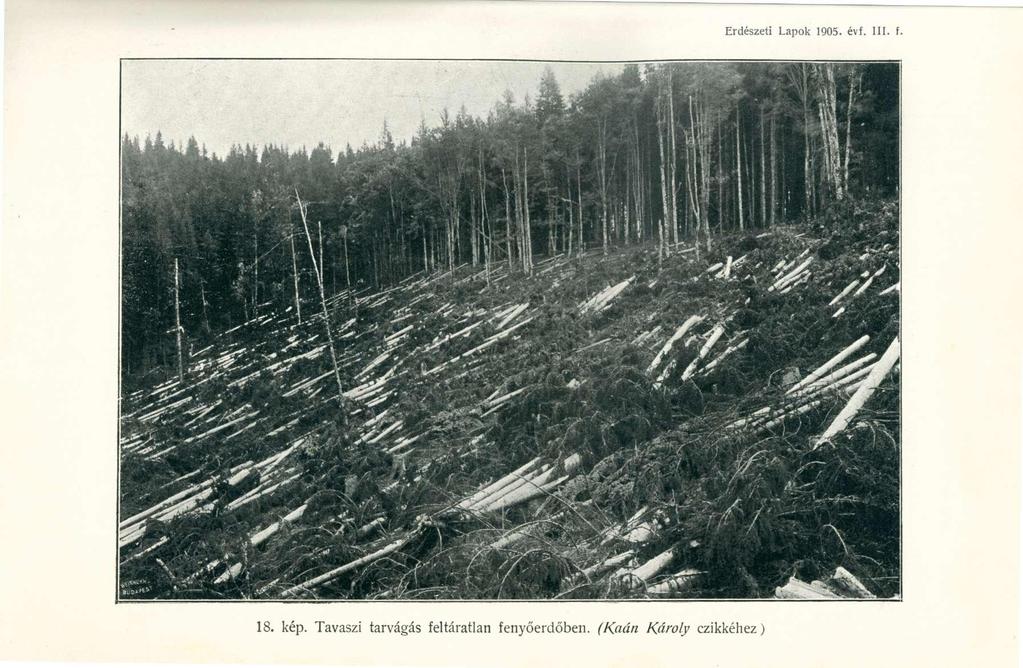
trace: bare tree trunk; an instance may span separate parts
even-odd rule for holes
[[[456,195],[452,194],[448,218],[447,231],[447,245],[448,267],[449,271],[453,271],[457,260],[456,253],[456,218],[457,202]]]
[[[723,170],[723,136],[721,120],[719,114],[715,114],[715,125],[717,137],[717,160],[716,171],[717,193],[717,218],[719,234],[723,233],[724,229],[723,225],[724,199],[725,190],[723,186],[724,181]]]
[[[748,204],[747,219],[751,226],[755,224],[757,211],[756,184],[756,176],[754,172],[755,162],[753,158],[754,149],[753,136],[747,135],[744,139],[744,146],[743,155],[745,162],[747,176],[748,174],[746,193]]]
[[[317,220],[318,239],[319,261],[319,279],[322,284],[323,281],[323,245],[322,226],[321,221]]]
[[[738,228],[740,231],[744,230],[742,183],[742,161],[740,148],[741,138],[740,110],[737,104],[736,119],[736,159],[737,181],[738,207]]]
[[[532,275],[533,262],[532,261],[532,249],[529,208],[528,166],[528,154],[525,146],[523,149],[523,204],[525,217],[524,218],[524,231],[525,241],[524,245],[525,253],[525,270],[528,275]]]
[[[831,187],[837,200],[842,200],[844,196],[844,188],[842,177],[836,113],[836,86],[833,63],[815,65],[816,79],[818,95],[818,112],[821,124],[822,140],[824,149],[826,173]]]
[[[470,188],[470,239],[471,263],[474,268],[478,265],[480,252],[479,253],[476,207],[476,197],[474,189]]]
[[[692,139],[693,146],[692,153],[692,163],[693,195],[693,209],[696,220],[696,225],[695,246],[697,250],[697,257],[699,257],[699,236],[701,229],[701,223],[703,216],[703,212],[699,209],[702,205],[702,197],[699,197],[699,166],[697,161],[698,145],[700,139],[697,132],[697,126],[694,113],[694,108],[692,94],[688,99],[689,104],[690,126],[690,132]]]
[[[768,220],[767,215],[766,176],[766,151],[764,127],[765,123],[765,111],[763,105],[761,105],[760,114],[760,122],[759,126],[760,136],[760,201],[761,227],[766,226]]]
[[[638,128],[638,124],[634,119],[633,126],[635,143],[634,148],[636,170],[634,184],[635,210],[635,238],[637,242],[641,241],[643,237],[644,215],[644,183],[641,158],[640,143]]]
[[[483,237],[483,247],[485,270],[486,285],[489,287],[491,283],[491,267],[492,243],[493,236],[492,229],[488,229],[488,213],[486,205],[486,179],[484,169],[482,144],[479,148],[479,164],[480,212],[481,220],[480,218],[481,233]]]
[[[502,166],[501,170],[503,187],[505,196],[506,230],[506,237],[507,257],[509,272],[513,270],[514,264],[512,241],[512,232],[511,221],[512,217],[511,210],[511,199],[505,170]]]
[[[668,73],[668,99],[669,103],[668,118],[670,133],[670,170],[669,174],[670,194],[670,237],[672,243],[678,244],[677,198],[676,194],[677,190],[676,165],[677,163],[675,117],[673,98],[673,80],[671,67],[669,64]],[[666,247],[666,254],[670,255],[670,251]]]
[[[789,193],[787,189],[786,176],[786,150],[784,128],[783,130],[781,140],[780,153],[781,157],[780,174],[781,217],[781,223],[787,222],[787,209],[789,197]]]
[[[340,413],[340,420],[342,428],[347,429],[347,417],[344,404],[344,392],[335,350],[335,341],[332,330],[329,311],[327,307],[321,274],[314,251],[310,233],[308,226],[305,207],[296,188],[296,197],[308,246],[311,261],[314,266],[314,272],[317,278],[317,284],[320,297],[325,330],[338,392],[337,397]]]
[[[525,271],[525,232],[523,206],[521,167],[519,159],[518,147],[516,145],[515,154],[515,167],[513,171],[513,184],[515,191],[515,208],[517,228],[517,242],[519,254],[519,260],[522,270]]]
[[[662,218],[658,230],[658,254],[659,268],[664,256],[664,248],[667,243],[665,229],[668,223],[669,213],[669,197],[667,191],[666,175],[667,167],[665,156],[664,140],[663,99],[657,99],[657,122],[658,144],[660,163],[659,173],[661,190],[662,212]]]
[[[581,161],[579,155],[578,149],[576,149],[577,195],[578,199],[579,227],[578,241],[580,253],[585,249],[584,236],[584,214],[581,183]]]
[[[815,176],[813,168],[813,163],[811,147],[809,122],[810,118],[809,111],[809,66],[805,63],[801,63],[799,71],[799,76],[792,78],[800,95],[803,113],[804,161],[804,180],[805,216],[812,216],[815,201],[814,182]]]
[[[698,124],[700,155],[699,163],[701,179],[700,200],[700,222],[703,232],[706,250],[709,254],[712,249],[711,237],[709,227],[709,213],[710,179],[708,163],[710,162],[710,143],[712,138],[708,137],[705,102],[702,94],[698,101]]]
[[[204,281],[200,280],[201,299],[202,303],[204,327],[205,334],[209,334],[211,331],[207,311],[208,303],[205,297],[204,285]]]
[[[351,289],[349,266],[349,259],[347,247],[347,229],[343,236],[343,248],[344,254],[345,270],[346,288]],[[424,245],[425,243],[425,236],[424,238]],[[424,247],[424,253],[425,251],[425,245]]]
[[[177,350],[178,374],[179,382],[183,382],[183,361],[182,338],[182,330],[180,318],[180,310],[179,295],[180,287],[178,258],[175,258],[174,265],[175,299],[175,319],[176,323],[175,330],[176,334]]]
[[[298,325],[301,324],[301,314],[299,292],[299,282],[297,270],[297,262],[294,243],[294,233],[293,226],[289,225],[289,239],[291,251],[293,270],[294,298]]]
[[[425,223],[421,223],[422,248],[423,254],[423,270],[425,274],[430,274],[430,268],[428,255],[427,238],[427,233]],[[346,285],[347,283],[347,255],[346,257]],[[346,238],[345,240],[345,247],[346,245]]]
[[[849,188],[848,182],[849,180],[849,167],[851,148],[852,111],[856,94],[860,84],[862,75],[862,71],[859,66],[854,64],[849,79],[849,93],[847,106],[845,146],[843,170],[843,187],[847,193]]]
[[[606,255],[608,251],[608,221],[606,175],[606,120],[602,119],[599,123],[599,134],[598,161],[600,184],[601,210],[602,234],[602,241],[603,253]]]
[[[771,176],[770,189],[770,214],[769,223],[773,227],[776,223],[777,201],[778,188],[777,179],[777,153],[776,130],[776,116],[772,111],[770,123],[770,172]]]
[[[254,251],[254,259],[253,266],[254,270],[253,283],[253,313],[257,315],[258,307],[258,274],[259,260],[258,237],[258,229],[254,216],[253,227]]]
[[[566,201],[568,213],[567,256],[571,258],[572,253],[574,230],[574,219],[573,204],[571,186],[571,176],[567,162],[565,166],[566,172],[566,183],[567,197]]]

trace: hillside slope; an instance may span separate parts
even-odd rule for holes
[[[267,312],[191,355],[184,384],[173,379],[122,397],[119,545],[122,598],[422,598],[763,597],[793,577],[809,582],[843,566],[880,597],[899,594],[899,468],[899,365],[882,375],[881,362],[893,361],[899,330],[898,209],[883,202],[806,226],[718,239],[710,256],[681,245],[659,266],[655,248],[644,246],[543,260],[528,279],[497,266],[490,277],[464,266],[444,275],[415,276],[383,292],[345,292],[330,299],[350,428],[343,430],[321,317]],[[856,389],[879,377],[881,384],[843,431],[819,441]]]

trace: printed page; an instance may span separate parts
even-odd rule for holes
[[[3,421],[0,660],[453,666],[591,665],[1015,665],[1018,615],[1019,386],[1015,188],[1021,11],[1005,8],[498,2],[330,3],[16,2],[7,10],[5,202],[0,289]]]

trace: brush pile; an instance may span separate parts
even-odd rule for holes
[[[190,355],[183,384],[173,379],[135,390],[122,398],[119,547],[121,582],[133,582],[129,598],[610,598],[823,596],[860,589],[878,598],[898,595],[900,584],[899,249],[897,208],[883,202],[856,213],[856,225],[832,221],[716,240],[716,253],[701,258],[681,247],[658,268],[656,249],[640,245],[612,253],[552,257],[536,264],[532,279],[494,269],[489,276],[464,266],[442,275],[416,275],[382,292],[345,291],[329,300],[349,426],[344,428],[321,318],[266,312],[218,337],[214,344]]]

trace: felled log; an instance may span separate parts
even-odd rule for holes
[[[796,391],[788,391],[787,394],[794,396],[798,396],[825,387],[863,367],[873,361],[877,356],[874,352],[869,354],[841,367],[838,369],[814,381],[804,385]]]
[[[900,355],[900,345],[898,337],[895,337],[882,357],[872,368],[870,373],[856,392],[832,423],[817,440],[814,445],[814,449],[843,431],[853,419],[857,413],[876,390],[898,360]]]
[[[791,576],[786,586],[775,588],[775,598],[812,600],[829,599],[876,599],[875,595],[866,588],[858,579],[839,565],[833,575],[822,580],[814,580],[810,584]]]
[[[267,485],[265,484],[255,488],[242,496],[228,503],[226,507],[226,511],[231,511],[248,504],[262,497],[270,494],[293,481],[301,476],[302,472],[298,472],[278,482]]]
[[[643,344],[646,340],[656,335],[660,331],[662,327],[661,325],[658,325],[652,329],[642,333],[638,335],[630,342],[634,345],[639,345]]]
[[[495,490],[490,494],[465,509],[474,512],[478,512],[484,510],[491,504],[511,494],[520,488],[528,484],[533,483],[549,473],[553,467],[549,464],[543,464],[537,470],[518,476],[503,486]]]
[[[608,306],[610,302],[620,294],[637,277],[633,276],[613,286],[609,286],[595,295],[591,298],[580,305],[580,313],[584,314],[590,312],[599,312]]]
[[[488,512],[499,512],[531,501],[553,492],[556,488],[569,479],[569,475],[562,476],[553,481],[548,482],[549,474],[553,473],[553,469],[542,476],[542,481],[530,482],[522,486],[513,492],[493,502],[483,509]]]
[[[727,429],[735,429],[743,427],[754,427],[760,432],[774,427],[788,419],[807,412],[823,402],[822,395],[840,390],[853,391],[849,388],[858,389],[859,379],[868,374],[872,367],[867,367],[850,374],[846,374],[826,385],[822,385],[820,380],[811,387],[805,387],[800,391],[793,394],[789,400],[776,407],[767,406],[756,411],[745,417],[728,424]]]
[[[833,306],[852,291],[859,283],[861,279],[857,278],[850,283],[837,295],[829,302],[828,306]]]
[[[482,344],[451,359],[425,372],[424,375],[429,375],[438,372],[447,366],[459,360],[474,354],[489,347],[500,340],[507,337],[514,331],[532,321],[535,318],[531,317],[520,322],[513,326],[495,334],[485,340]]]
[[[722,362],[730,354],[744,348],[748,344],[749,340],[748,339],[744,339],[737,344],[732,345],[726,348],[726,350],[713,360],[707,364],[701,372],[702,375],[708,372]]]
[[[551,492],[568,479],[581,462],[581,455],[575,454],[564,460],[563,467],[567,474],[553,481],[549,481],[556,471],[554,467],[546,465],[536,475],[523,479],[519,483],[511,485],[489,498],[477,503],[471,510],[483,512],[496,512],[529,502]]]
[[[528,308],[528,303],[522,303],[512,307],[512,310],[494,327],[498,330],[502,330],[524,311]]]
[[[791,393],[806,385],[810,384],[822,377],[829,371],[868,343],[870,339],[869,335],[864,335],[848,346],[823,364],[791,387],[786,393]]]
[[[568,579],[568,584],[573,584],[581,578],[590,579],[596,578],[612,569],[619,567],[626,563],[636,555],[635,551],[631,549],[608,558],[603,561],[584,569],[581,573]]]
[[[838,599],[840,597],[818,583],[807,583],[792,576],[784,586],[775,588],[775,598],[782,599],[816,600],[829,599]]]
[[[418,530],[412,530],[395,541],[376,551],[324,573],[318,576],[305,581],[286,590],[282,593],[282,598],[289,598],[303,591],[309,591],[336,578],[344,573],[352,571],[372,562],[396,552],[413,540],[419,534]]]
[[[119,527],[123,529],[159,512],[173,505],[186,497],[214,484],[218,478],[214,477],[196,485],[180,491],[149,508],[121,521]]]
[[[516,480],[526,472],[538,464],[539,458],[535,458],[505,476],[486,486],[457,504],[454,508],[470,508],[496,491]]]
[[[214,580],[214,584],[221,584],[232,580],[240,574],[243,568],[243,564],[241,562],[237,562],[230,567],[223,573]]]
[[[481,417],[487,416],[495,411],[511,399],[526,391],[529,387],[523,387],[494,399],[485,401],[483,406],[484,410],[481,415]]]
[[[166,544],[170,540],[169,536],[163,536],[151,545],[137,552],[120,562],[120,566],[139,558],[156,550]]]
[[[699,575],[701,575],[705,572],[692,568],[687,568],[673,575],[663,582],[647,587],[646,593],[650,595],[665,595],[679,593],[692,587]]]
[[[259,545],[267,540],[275,534],[286,524],[294,521],[300,518],[304,513],[309,504],[304,504],[290,512],[280,520],[257,532],[250,537],[250,544],[254,547]]]
[[[810,265],[814,257],[810,257],[797,267],[783,276],[783,277],[775,281],[773,285],[769,287],[768,292],[778,290],[784,287],[788,283],[798,277],[803,270]]]
[[[688,332],[691,327],[703,320],[703,316],[694,316],[689,317],[666,342],[646,371],[650,373],[659,365],[662,358],[671,351],[673,344]]]
[[[699,362],[703,360],[725,331],[723,324],[718,324],[711,332],[707,340],[701,348],[697,356],[687,367],[682,375],[682,380],[688,380],[693,374]]]
[[[669,549],[661,553],[634,569],[620,571],[614,575],[628,584],[633,588],[638,588],[643,586],[665,568],[674,560],[674,549]]]
[[[621,538],[633,529],[640,525],[640,520],[646,513],[650,506],[644,505],[619,527],[619,525],[613,525],[602,532],[600,544],[604,545],[616,539]]]

